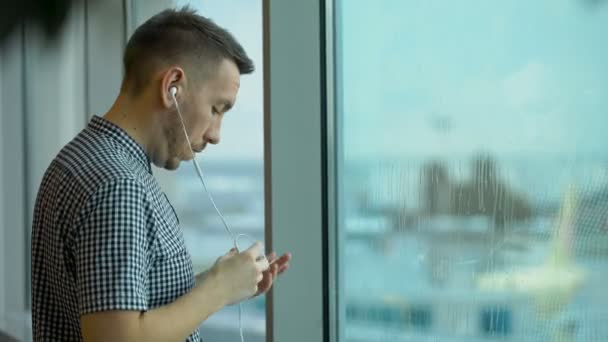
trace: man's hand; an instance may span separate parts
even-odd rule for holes
[[[289,268],[289,262],[292,257],[290,253],[285,254],[279,258],[277,258],[276,253],[272,252],[266,257],[270,265],[270,266],[267,270],[263,272],[263,278],[258,284],[258,292],[252,297],[256,297],[270,290],[272,286],[275,279]]]
[[[225,255],[219,258],[209,272],[211,273],[206,279],[213,276],[221,285],[226,305],[232,305],[255,296],[259,287],[258,285],[264,278],[263,272],[269,268],[269,260],[265,258],[257,258],[263,251],[262,243],[258,241],[242,253],[233,248]]]

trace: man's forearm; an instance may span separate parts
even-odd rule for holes
[[[182,296],[172,303],[141,313],[133,311],[114,311],[100,312],[83,316],[81,320],[82,334],[85,342],[112,341],[120,342],[125,341],[158,342],[177,341],[182,342],[206,319],[225,305],[224,295],[220,286],[221,282],[213,275],[207,274],[204,279],[198,280],[196,286],[188,293]]]
[[[211,278],[206,281],[197,282],[195,288],[187,294],[179,298],[173,303],[151,310],[142,315],[140,319],[140,326],[141,330],[144,334],[142,341],[148,342],[157,341],[183,341],[211,315],[219,310],[225,305],[218,282]]]

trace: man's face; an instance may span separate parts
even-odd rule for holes
[[[186,130],[192,149],[195,153],[200,152],[209,144],[219,144],[221,124],[225,113],[231,109],[235,102],[240,84],[240,73],[235,63],[225,58],[219,65],[213,76],[196,87],[190,87],[189,91],[181,97],[178,94],[178,101]],[[168,157],[163,168],[171,170],[176,169],[182,160],[191,160],[193,156],[187,142],[179,116],[175,114],[168,124],[165,134],[168,139]]]

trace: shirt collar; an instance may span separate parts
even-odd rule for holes
[[[109,136],[129,153],[133,157],[146,168],[149,173],[152,173],[150,161],[142,146],[137,143],[128,133],[118,126],[111,122],[101,117],[94,115],[89,124],[90,128],[102,134]]]

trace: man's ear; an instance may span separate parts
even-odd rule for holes
[[[175,107],[171,94],[170,90],[173,86],[177,88],[177,93],[176,97],[179,97],[179,93],[183,93],[185,86],[186,82],[186,78],[184,70],[178,66],[172,66],[165,70],[162,75],[159,92],[160,92],[161,100],[164,107],[168,109]]]

